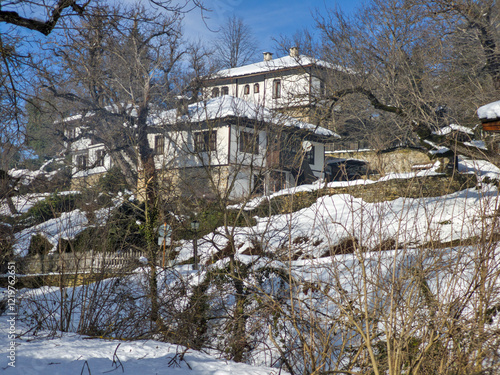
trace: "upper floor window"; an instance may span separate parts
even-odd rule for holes
[[[97,150],[95,156],[96,154],[96,161],[95,165],[98,166],[104,166],[104,160],[106,153],[106,151],[104,150]]]
[[[256,83],[254,85],[254,93],[259,93],[259,85],[260,84]]]
[[[229,93],[229,91],[228,86],[224,86],[223,88],[222,86],[221,93],[223,95],[228,95]]]
[[[249,85],[245,85],[244,88],[244,95],[248,95],[250,92],[250,87]]]
[[[88,162],[88,156],[85,154],[80,154],[82,155],[77,155],[76,160],[77,168],[79,169],[83,169],[87,168]]]
[[[219,88],[214,88],[212,91],[212,97],[218,97],[220,94]]]
[[[257,154],[259,153],[258,138],[258,134],[242,131],[241,131],[239,135],[239,148],[240,152]]]
[[[154,139],[154,151],[156,155],[162,155],[164,152],[164,136],[162,135],[156,135]]]
[[[216,151],[217,141],[217,132],[214,130],[205,131],[194,133],[194,139],[195,151],[197,152]]]
[[[273,89],[272,94],[273,92],[273,98],[280,98],[281,96],[281,80],[279,79],[277,79],[273,81]]]

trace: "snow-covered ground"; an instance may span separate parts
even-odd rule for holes
[[[473,321],[472,298],[465,290],[474,290],[474,282],[478,275],[474,264],[479,246],[469,244],[441,249],[443,242],[478,238],[491,231],[499,207],[497,186],[486,184],[440,197],[426,198],[401,198],[385,202],[369,203],[347,194],[320,197],[310,206],[296,212],[256,219],[256,226],[239,228],[220,228],[197,241],[202,271],[193,271],[191,265],[177,265],[165,274],[160,271],[159,290],[161,298],[180,285],[185,292],[170,303],[180,310],[188,304],[189,291],[204,280],[207,270],[225,268],[228,258],[214,259],[214,255],[226,247],[229,237],[233,237],[238,251],[235,257],[255,270],[271,266],[288,270],[296,279],[332,286],[331,290],[321,292],[329,296],[329,304],[318,298],[318,311],[328,316],[338,313],[338,306],[330,301],[341,301],[340,290],[355,296],[356,291],[363,290],[361,264],[370,279],[370,303],[384,305],[393,285],[388,280],[395,274],[406,274],[403,284],[412,282],[412,271],[416,265],[427,272],[426,281],[429,289],[444,306],[467,296],[468,300],[463,300],[463,313],[469,323]],[[56,333],[57,337],[46,337],[41,327],[36,336],[24,335],[13,340],[15,348],[15,368],[8,365],[10,348],[8,315],[0,317],[0,367],[8,374],[90,374],[111,372],[152,374],[163,373],[186,374],[284,374],[277,369],[242,365],[190,350],[179,360],[184,348],[170,344],[149,340],[127,341],[90,338],[71,333]],[[109,326],[124,314],[134,314],[146,305],[145,293],[139,289],[146,284],[147,271],[138,268],[135,273],[115,284],[109,278],[101,287],[100,293],[104,293],[101,321]],[[49,326],[57,326],[61,291],[57,288],[45,288],[18,291],[20,313],[16,333],[26,332],[31,316]],[[42,231],[49,239],[70,238],[89,224],[83,212],[76,210],[17,234],[16,251],[21,255],[31,235]],[[462,159],[459,166],[460,171],[498,180],[500,170],[486,161],[473,161]],[[87,294],[94,289],[75,288],[75,303],[69,331],[76,331]],[[262,353],[276,353],[266,335],[267,326],[265,320],[259,328],[264,338],[255,348],[254,360],[257,364],[267,362]],[[363,250],[360,254],[342,254],[331,256],[330,250],[347,239],[354,239]],[[178,248],[177,263],[193,257],[192,241],[183,241]],[[494,245],[488,257],[494,277],[489,281],[495,286],[500,257]],[[276,193],[282,195],[302,191],[312,191],[322,188],[325,184],[312,184]],[[258,244],[268,253],[285,255],[274,257],[248,255]],[[313,301],[305,288],[297,288],[296,301]],[[392,246],[386,251],[374,251],[382,241]],[[233,299],[226,294],[225,306],[230,310]],[[259,198],[247,205],[254,208],[266,198]],[[389,178],[410,178],[422,172],[408,175],[394,175]],[[380,316],[380,331],[390,324]],[[361,181],[335,183],[331,185],[372,183]],[[388,290],[374,290],[386,281]],[[437,248],[426,248],[427,243],[437,244]],[[74,291],[69,287],[64,293],[71,296]],[[492,329],[498,329],[497,318]],[[269,275],[265,282],[272,283]]]
[[[48,336],[41,334],[34,337],[26,336],[12,340],[15,354],[10,360],[11,344],[8,331],[9,325],[8,316],[0,316],[0,369],[4,374],[35,375],[101,374],[106,373],[116,374],[147,375],[165,374],[190,375],[263,375],[278,374],[278,370],[264,367],[259,367],[217,359],[212,356],[171,344],[152,340],[127,341],[119,340],[110,340],[87,337],[72,333],[59,334],[55,337]],[[282,370],[280,374],[287,375]],[[9,366],[11,362],[15,367]]]
[[[32,227],[27,228],[22,231],[15,234],[15,243],[13,247],[14,254],[21,256],[27,256],[28,250],[32,236],[39,234],[43,235],[50,243],[52,247],[51,251],[56,251],[60,239],[72,239],[81,232],[90,226],[89,222],[85,213],[78,209],[66,213],[62,213],[60,217],[52,219]],[[104,224],[114,208],[105,208],[99,210],[94,213],[97,220],[93,225]]]
[[[271,251],[300,242],[295,248],[306,256],[320,256],[331,246],[335,245],[348,238],[357,238],[361,245],[371,249],[381,241],[391,239],[400,244],[420,245],[430,241],[446,242],[476,236],[490,223],[490,219],[499,206],[497,188],[492,185],[468,189],[444,196],[427,198],[399,198],[392,201],[373,203],[364,202],[361,198],[355,198],[346,194],[341,194],[320,197],[313,205],[293,213],[261,218],[256,218],[257,226],[234,229],[235,241],[240,253],[254,246],[255,239],[264,244]],[[198,241],[198,252],[202,261],[208,260],[217,250],[224,248],[227,242],[224,228],[220,228],[215,232],[207,235]],[[185,260],[192,257],[192,243],[186,242],[180,249],[178,260]]]
[[[15,207],[19,214],[25,213],[38,202],[44,199],[50,195],[50,193],[32,193],[34,194],[21,195],[12,197],[12,200]],[[9,207],[5,199],[0,202],[0,215],[6,216],[10,216],[11,214]]]
[[[335,181],[327,183],[321,180],[317,180],[311,184],[306,184],[281,190],[266,196],[257,197],[247,202],[242,205],[240,204],[229,206],[230,209],[238,209],[242,208],[245,210],[252,210],[259,206],[263,202],[268,201],[276,197],[286,195],[294,194],[302,192],[310,192],[325,188],[345,187],[349,186],[364,185],[372,184],[378,182],[373,180],[359,179],[360,180],[342,181]],[[420,177],[438,175],[436,171],[440,166],[440,162],[438,161],[431,165],[429,169],[406,173],[391,173],[379,179],[378,181],[386,181],[392,179],[409,179],[415,177]],[[500,169],[499,172],[500,177]]]
[[[16,234],[16,243],[14,247],[14,253],[23,256],[27,254],[27,250],[32,236],[38,234],[45,236],[55,249],[59,239],[72,239],[90,225],[84,212],[77,210],[60,215],[60,217],[26,229]],[[279,191],[268,196],[257,197],[245,203],[243,207],[244,210],[252,210],[262,203],[278,196],[293,194],[303,192],[310,192],[327,187],[340,187],[374,183],[377,181],[365,180],[356,180],[354,181],[338,181],[325,184],[319,181],[309,185],[303,185]],[[475,174],[481,179],[488,177],[493,180],[500,180],[500,169],[487,161],[483,160],[472,160],[461,158],[459,162],[459,172]],[[21,196],[13,197],[14,203],[20,213],[25,212],[37,202],[46,198],[49,194],[32,194]],[[381,178],[380,182],[391,179],[409,179],[413,177],[436,175],[435,170],[440,166],[438,161],[430,169],[401,174],[390,174]],[[99,221],[104,222],[110,213],[110,209],[103,209],[95,214]],[[0,214],[9,215],[8,202],[2,201],[0,205]],[[241,204],[229,207],[235,209],[242,208]],[[61,194],[76,193],[70,191],[58,193]],[[252,235],[259,235],[259,230]],[[121,198],[117,197],[117,204]],[[211,237],[208,242],[214,241]],[[341,212],[347,212],[345,208]]]

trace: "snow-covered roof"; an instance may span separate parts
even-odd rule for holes
[[[152,126],[162,126],[166,124],[173,124],[184,121],[195,122],[200,122],[231,117],[238,117],[270,123],[282,126],[294,127],[310,131],[316,135],[321,136],[340,138],[340,136],[334,132],[325,128],[298,120],[292,117],[277,112],[273,112],[263,107],[236,97],[226,95],[199,102],[189,105],[187,115],[179,117],[176,109],[164,111],[155,114],[152,110],[148,120]],[[79,120],[83,118],[83,115],[76,115],[63,119],[63,121]],[[88,112],[85,117],[94,116],[95,112]],[[137,115],[134,109],[132,116]]]
[[[115,104],[106,106],[105,105],[104,110],[113,114],[117,114],[124,109],[131,112],[127,114],[133,117],[137,117],[137,108],[132,108],[132,104],[125,104],[123,103],[119,106]],[[60,121],[55,121],[55,123],[78,121],[86,118],[90,118],[96,115],[96,111],[86,111],[88,112],[73,115],[64,118]]]
[[[279,113],[273,112],[266,108],[233,96],[225,95],[195,103],[188,106],[187,114],[182,116],[178,116],[177,110],[170,110],[162,112],[150,119],[152,125],[161,126],[167,124],[173,124],[179,122],[200,122],[231,117],[236,117],[265,122],[275,124],[280,126],[293,127],[306,130],[320,136],[341,138],[334,132],[325,128],[301,121],[289,116]]]
[[[480,107],[477,111],[477,114],[480,119],[488,120],[492,120],[498,118],[500,118],[500,101],[496,101],[485,105]]]
[[[222,70],[214,74],[212,78],[227,78],[261,73],[284,69],[288,69],[313,65],[328,68],[335,68],[335,67],[327,62],[305,55],[299,55],[298,57],[286,56],[268,61],[264,61],[235,68]],[[338,66],[336,69],[340,69]]]

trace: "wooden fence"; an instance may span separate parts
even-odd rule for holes
[[[24,258],[21,262],[20,273],[25,274],[41,274],[58,273],[62,272],[67,273],[88,273],[92,272],[99,273],[113,273],[128,272],[140,266],[141,264],[140,259],[144,254],[140,251],[130,250],[118,253],[92,252],[94,251],[74,253],[56,253],[44,255],[38,254]]]

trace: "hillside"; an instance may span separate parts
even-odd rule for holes
[[[500,291],[498,242],[498,187],[488,182],[498,178],[500,171],[486,163],[461,160],[461,172],[476,175],[480,183],[442,195],[437,188],[424,190],[425,184],[414,175],[391,176],[395,182],[381,186],[407,186],[406,190],[385,199],[368,199],[363,189],[341,190],[380,182],[356,182],[307,185],[230,208],[253,219],[252,225],[222,226],[201,236],[197,242],[200,270],[193,270],[193,240],[177,238],[171,251],[176,260],[165,268],[154,268],[159,307],[157,319],[152,320],[151,281],[154,273],[145,261],[131,272],[120,274],[114,269],[103,270],[102,275],[114,273],[114,277],[99,278],[99,272],[66,283],[16,291],[16,357],[21,366],[14,369],[2,364],[8,373],[54,373],[118,371],[153,374],[166,369],[179,373],[275,373],[390,372],[396,368],[407,373],[466,373],[498,370]],[[54,249],[60,238],[71,240],[87,229],[105,225],[123,200],[117,195],[104,211],[102,207],[91,215],[77,209],[15,233],[18,243],[13,248],[19,257],[27,253],[26,239],[36,233],[43,234]],[[8,352],[7,325],[2,323],[2,357]],[[214,361],[214,357],[232,359],[256,366],[270,366],[274,369]],[[418,198],[410,186],[418,186],[426,195]],[[189,347],[183,361],[177,354],[182,352]],[[7,324],[8,315],[0,318]]]

